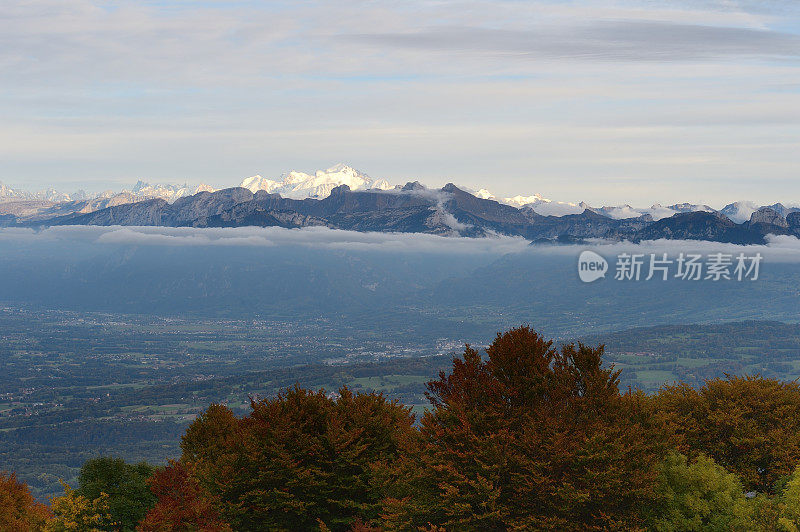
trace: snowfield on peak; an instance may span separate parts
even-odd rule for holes
[[[486,189],[481,189],[474,193],[475,196],[482,199],[487,199],[494,200],[496,199],[494,195]]]
[[[671,217],[678,213],[695,212],[699,211],[708,212],[712,212],[715,210],[706,205],[700,205],[685,203],[668,206],[664,206],[656,204],[648,208],[635,208],[629,205],[605,206],[598,208],[586,207],[593,211],[613,219],[624,219],[637,218],[648,214],[655,221]]]
[[[536,213],[545,216],[561,216],[569,214],[579,214],[584,211],[586,207],[582,204],[559,202],[544,198],[541,194],[536,194],[527,196],[519,195],[513,197],[499,198],[484,188],[476,191],[466,188],[461,188],[479,198],[493,200],[519,209],[524,207],[532,210]]]
[[[530,196],[525,196],[519,195],[499,200],[503,203],[518,208],[526,208],[531,210],[537,214],[545,216],[562,216],[570,214],[580,214],[587,208],[582,204],[555,201],[548,199],[537,193]]]
[[[384,179],[375,180],[366,174],[344,164],[338,164],[325,170],[317,170],[313,176],[303,172],[293,171],[283,175],[281,181],[277,181],[265,178],[258,175],[243,180],[240,186],[254,192],[261,190],[271,193],[277,193],[284,197],[295,199],[315,198],[320,199],[329,196],[332,190],[338,186],[347,185],[352,190],[388,190],[394,188]]]
[[[753,213],[757,211],[760,206],[753,202],[749,201],[738,201],[725,206],[725,207],[719,211],[735,222],[740,223],[749,220]]]
[[[182,185],[168,184],[152,184],[139,180],[130,192],[123,190],[123,194],[129,192],[135,196],[142,198],[161,198],[171,203],[180,198],[191,196],[204,191],[209,192],[213,192],[217,189],[205,184],[201,184],[196,187],[191,187],[187,184]]]
[[[519,195],[512,197],[503,199],[502,202],[508,205],[514,206],[519,208],[528,205],[536,203],[546,202],[550,202],[551,200],[543,198],[542,194],[536,194],[529,196],[525,196]]]

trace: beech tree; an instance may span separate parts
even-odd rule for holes
[[[709,380],[698,391],[685,384],[664,387],[653,399],[654,411],[653,416],[654,422],[669,427],[674,434],[672,442],[683,453],[693,457],[703,452],[742,480],[746,490],[773,494],[777,480],[790,474],[800,461],[800,385],[795,382],[783,382],[755,376],[733,377]]]
[[[107,497],[106,501],[111,519],[115,524],[113,530],[132,531],[156,501],[147,484],[147,480],[155,469],[147,463],[129,464],[120,458],[106,457],[98,457],[87,461],[80,470],[76,494],[84,497],[90,501],[100,498],[104,493]]]
[[[221,519],[212,499],[195,478],[190,473],[188,468],[180,462],[170,461],[168,467],[155,472],[148,482],[151,490],[157,498],[157,504],[151,509],[136,529],[142,532],[228,532],[232,529]]]
[[[120,529],[119,523],[115,522],[111,515],[108,502],[109,496],[105,493],[100,493],[97,498],[91,499],[79,494],[67,484],[62,482],[65,493],[62,497],[56,497],[51,500],[51,508],[54,516],[46,522],[45,532],[97,532]]]
[[[24,532],[41,530],[50,513],[44,505],[35,501],[27,485],[17,479],[15,473],[7,474],[0,471],[0,531],[13,531]]]
[[[355,394],[343,387],[333,399],[322,391],[314,392],[295,387],[275,398],[252,402],[252,414],[237,420],[227,408],[216,405],[191,426],[183,440],[183,461],[194,470],[202,488],[217,501],[221,516],[235,529],[316,529],[323,525],[332,530],[345,530],[357,523],[362,526],[375,522],[380,516],[384,494],[381,484],[376,481],[382,468],[399,457],[403,445],[413,438],[413,417],[409,409],[378,394]]]
[[[389,528],[409,529],[432,526],[463,530],[549,529],[553,530],[634,529],[644,525],[643,509],[655,501],[656,466],[664,452],[654,428],[648,425],[643,395],[633,393],[619,394],[618,371],[602,366],[603,347],[565,345],[559,350],[526,326],[499,335],[487,350],[487,360],[468,345],[462,357],[454,360],[452,371],[429,383],[429,397],[432,407],[421,419],[421,440],[400,462],[393,477],[389,478],[391,498],[386,501],[385,521]]]
[[[661,532],[673,532],[691,530],[734,530],[737,513],[742,513],[740,507],[746,504],[740,480],[734,475],[715,463],[713,459],[700,455],[691,463],[685,455],[671,452],[660,466],[657,491],[662,499],[655,510],[651,528]]]

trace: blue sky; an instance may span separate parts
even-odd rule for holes
[[[539,193],[556,200],[645,205],[681,201],[704,202],[716,206],[742,198],[764,203],[800,201],[800,8],[796,2],[761,1],[613,2],[415,2],[234,2],[97,2],[81,0],[3,0],[0,13],[0,181],[23,188],[102,189],[129,186],[137,180],[232,185],[255,173],[274,178],[291,169],[310,171],[343,161],[373,176],[396,182],[419,180],[434,187],[451,181],[504,196]]]

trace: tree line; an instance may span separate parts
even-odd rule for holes
[[[619,372],[603,364],[603,347],[572,344],[558,347],[525,326],[499,334],[484,355],[469,347],[428,385],[429,409],[417,420],[407,407],[380,394],[313,391],[296,386],[275,397],[252,401],[250,414],[239,418],[224,405],[212,405],[190,425],[181,442],[182,455],[162,468],[106,457],[89,460],[82,468],[76,488],[64,485],[64,495],[51,500],[49,506],[35,502],[24,484],[12,474],[0,475],[0,530],[129,530],[152,531],[298,530],[345,531],[400,530],[798,530],[800,520],[800,385],[753,376],[712,379],[698,389],[678,382],[649,395],[637,390],[619,390]]]

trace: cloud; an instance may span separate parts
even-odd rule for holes
[[[599,21],[589,25],[570,27],[541,27],[527,31],[473,27],[437,27],[409,33],[359,34],[345,37],[354,41],[389,47],[456,52],[471,52],[529,57],[589,61],[692,61],[725,58],[800,58],[800,35],[775,31],[736,27],[725,27],[642,20]]]
[[[583,251],[589,249],[609,259],[624,253],[633,254],[659,254],[667,253],[669,257],[674,258],[681,253],[687,254],[691,253],[705,256],[718,253],[737,255],[742,252],[747,256],[752,256],[759,252],[764,258],[765,265],[771,262],[786,263],[800,263],[800,239],[792,236],[780,235],[767,235],[767,244],[761,245],[742,245],[704,241],[686,240],[672,240],[662,239],[651,241],[645,241],[636,244],[628,242],[618,242],[610,243],[598,241],[589,245],[547,246],[532,246],[532,253],[577,257]]]
[[[319,227],[296,229],[287,229],[275,227],[206,228],[128,227],[58,226],[36,232],[26,229],[0,228],[0,241],[34,242],[78,241],[100,245],[171,246],[193,246],[226,247],[230,246],[265,247],[297,246],[337,250],[374,251],[396,253],[467,254],[502,254],[526,251],[529,242],[519,237],[498,236],[487,238],[457,238],[417,233],[389,233],[345,231]]]
[[[572,202],[645,204],[688,201],[715,204],[746,198],[765,203],[794,198],[772,197],[760,179],[778,181],[772,189],[800,195],[796,178],[798,126],[797,2],[674,1],[440,1],[235,2],[6,0],[0,3],[0,76],[4,80],[0,102],[0,181],[23,188],[87,188],[92,191],[131,185],[138,179],[228,186],[256,173],[275,178],[291,168],[321,168],[342,160],[396,183],[416,179],[433,186],[453,181],[477,188],[489,187],[498,197],[538,193]]]
[[[450,255],[527,253],[545,256],[577,257],[582,251],[590,249],[608,258],[624,253],[651,254],[668,253],[671,257],[681,253],[699,253],[705,255],[714,253],[745,254],[751,256],[760,252],[767,262],[800,263],[800,240],[791,236],[768,236],[766,245],[741,245],[701,241],[665,240],[645,241],[640,243],[596,241],[587,245],[531,245],[523,238],[498,235],[486,238],[449,237],[419,233],[358,232],[317,227],[287,229],[276,227],[202,228],[66,226],[57,226],[37,231],[29,229],[0,228],[0,242],[46,243],[75,241],[98,246],[147,246],[266,247],[277,248],[294,246],[345,251],[371,251],[385,253],[417,253]]]

